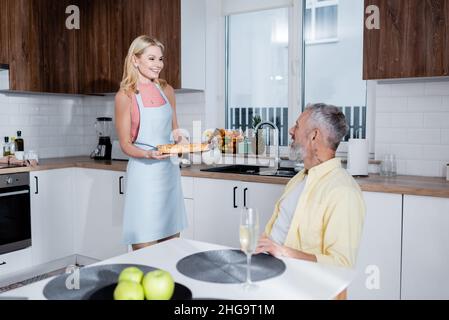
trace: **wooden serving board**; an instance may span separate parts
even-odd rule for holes
[[[159,151],[163,154],[170,154],[191,153],[208,151],[210,146],[206,143],[194,143],[192,144],[171,144],[159,145],[157,146],[158,150]]]

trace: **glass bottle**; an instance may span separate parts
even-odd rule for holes
[[[22,132],[21,131],[17,131],[17,139],[15,140],[16,146],[16,151],[24,151],[24,141],[22,137],[21,136]]]
[[[3,156],[9,156],[10,154],[10,150],[9,137],[4,137],[3,154]]]
[[[10,155],[14,155],[16,150],[16,146],[15,139],[17,139],[13,136],[11,137],[10,138]]]

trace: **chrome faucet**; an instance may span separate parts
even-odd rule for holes
[[[258,135],[258,131],[262,126],[267,125],[274,129],[274,140],[277,146],[276,151],[274,162],[274,166],[277,171],[280,167],[280,156],[279,135],[279,129],[273,122],[267,121],[263,121],[256,125],[254,129],[256,136],[256,144],[258,147],[258,141],[259,137]]]

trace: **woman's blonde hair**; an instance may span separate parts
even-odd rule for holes
[[[135,67],[133,61],[133,56],[140,57],[144,53],[145,49],[151,46],[156,46],[160,48],[163,54],[165,50],[164,45],[159,41],[146,35],[141,35],[134,40],[131,44],[126,57],[125,60],[123,76],[120,86],[120,90],[124,90],[128,94],[137,92],[138,71]],[[167,86],[167,82],[162,79],[155,79],[154,81],[163,89]]]

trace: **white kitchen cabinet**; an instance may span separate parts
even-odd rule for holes
[[[74,224],[72,212],[72,205],[74,197],[78,197],[73,188],[72,181],[72,174],[74,169],[60,169],[30,172],[31,206],[32,256],[32,261],[34,265],[41,264],[54,260],[69,256],[74,254]]]
[[[181,87],[187,89],[205,90],[205,77],[206,69],[205,65],[206,57],[206,0],[181,0]]]
[[[181,182],[183,193],[184,201],[188,222],[188,227],[182,231],[180,237],[190,239],[194,239],[194,206],[193,193],[194,177],[181,177]]]
[[[257,208],[260,216],[260,232],[262,233],[267,223],[272,216],[274,211],[275,204],[280,198],[285,188],[285,185],[274,184],[256,183],[243,183],[242,187],[245,195],[245,189],[247,189],[246,194],[246,207]]]
[[[194,178],[192,177],[181,177],[181,183],[183,194],[184,199],[193,199],[193,190]]]
[[[195,212],[194,216],[195,234],[195,240],[237,247],[239,246],[238,230],[239,224],[239,211],[234,206],[234,189],[236,196],[239,191],[240,182],[229,180],[196,178],[194,181],[194,192]],[[236,206],[238,206],[238,199],[236,199]]]
[[[357,272],[356,277],[348,289],[348,299],[400,299],[401,246],[402,206],[402,195],[395,194],[368,192],[363,193],[366,205],[366,213],[363,231],[359,249],[356,268]]]
[[[246,192],[246,206],[259,209],[261,218],[260,225],[260,232],[262,232],[265,225],[272,213],[275,203],[281,195],[284,186],[280,185],[256,183],[246,183],[238,181],[228,180],[195,178],[194,183],[194,197],[195,211],[194,209],[195,239],[197,240],[235,247],[239,247],[239,229],[240,211],[244,207],[245,195]]]
[[[76,173],[74,181],[75,190],[77,190],[76,199],[74,206],[75,234],[75,249],[76,253],[94,259],[102,260],[128,252],[127,247],[123,242],[122,229],[123,231],[123,215],[125,180],[125,173],[121,172],[104,170],[80,169],[76,169]]]
[[[184,201],[187,217],[188,223],[188,227],[184,230],[181,233],[180,237],[183,238],[192,239],[192,241],[195,237],[194,226],[194,200],[192,199],[184,199]]]
[[[25,249],[16,251],[9,253],[0,255],[0,286],[2,285],[1,282],[9,276],[14,273],[30,267],[32,266],[32,251],[30,247]]]
[[[449,267],[449,199],[444,198],[404,195],[403,230],[402,273],[402,299],[449,299],[449,279],[448,275]]]

